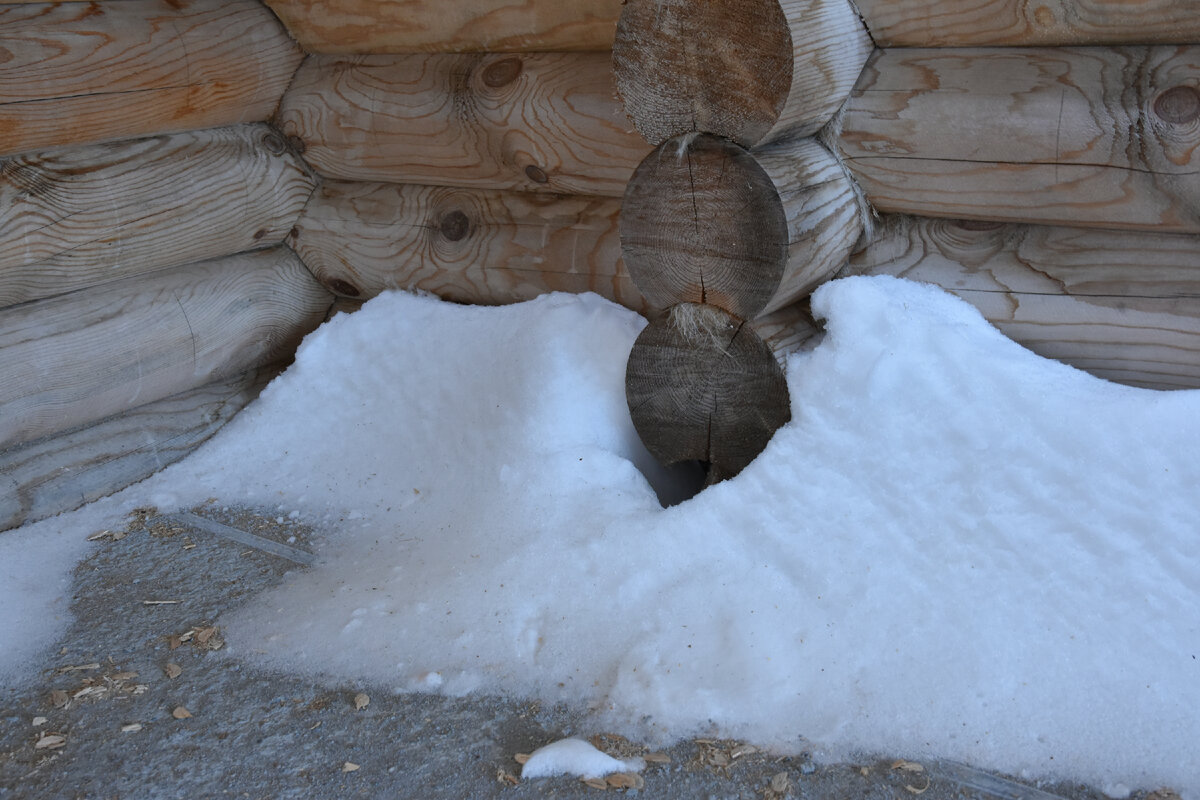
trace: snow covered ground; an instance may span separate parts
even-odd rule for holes
[[[143,484],[77,513],[0,536],[0,680],[16,681],[34,649],[52,641],[55,588],[81,553],[80,539],[138,504],[184,509],[210,497],[297,514],[327,530],[315,569],[301,570],[222,623],[232,655],[288,671],[381,683],[401,690],[503,693],[590,704],[597,725],[654,743],[704,732],[838,758],[859,750],[917,758],[941,756],[1033,777],[1068,777],[1108,788],[1172,786],[1200,799],[1200,392],[1154,392],[1113,385],[1034,355],[1001,336],[970,307],[934,288],[888,278],[853,278],[827,284],[813,299],[830,332],[819,348],[789,360],[793,420],[742,475],[665,510],[644,474],[669,495],[671,478],[652,466],[630,425],[623,394],[623,365],[643,320],[594,296],[554,295],[502,308],[461,307],[403,294],[382,295],[353,315],[341,315],[305,340],[295,365],[201,451]],[[32,551],[13,545],[17,537],[42,543]]]

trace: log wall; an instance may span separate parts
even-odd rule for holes
[[[308,205],[288,241],[319,280],[334,294],[364,300],[390,288],[426,290],[451,300],[484,304],[519,302],[548,291],[593,292],[639,311],[647,307],[621,262],[617,223],[621,202],[614,198],[571,196],[374,183],[326,181]]]
[[[1073,48],[894,49],[876,52],[847,103],[840,141],[846,162],[878,210],[944,217],[1187,232],[1200,230],[1200,63],[1200,46]]]
[[[88,290],[0,309],[0,449],[80,426],[290,356],[302,336],[321,322],[332,299],[288,249],[274,248],[121,280]]]
[[[265,367],[132,409],[88,427],[43,439],[0,452],[0,531],[76,508],[143,479],[193,451],[249,403],[279,370]]]
[[[195,0],[185,3],[162,0],[125,0],[101,3],[32,3],[0,7],[0,155],[65,145],[266,120],[272,115],[302,56],[299,49],[270,12],[256,0]]]
[[[403,2],[380,2],[376,0],[265,0],[307,52],[340,54],[361,53],[456,52],[609,51],[622,0],[472,0],[468,3],[443,0],[407,0]]]
[[[278,123],[311,165],[324,176],[337,179],[620,196],[633,169],[649,149],[633,129],[616,100],[608,53],[528,53],[519,55],[449,54],[342,58],[310,56],[301,67],[282,102]]]
[[[299,215],[314,186],[301,160],[287,149],[282,136],[266,125],[246,125],[44,152],[0,159],[0,307],[65,293],[133,275],[280,243]]]
[[[1119,44],[1194,43],[1200,41],[1200,2],[1193,0],[988,0],[854,0],[878,47],[931,47],[950,46]]]
[[[971,303],[1006,335],[1038,354],[1063,361],[1105,379],[1152,389],[1200,388],[1200,236],[1139,232],[1100,231],[1058,226],[1012,225],[890,216],[880,227],[880,235],[851,261],[849,274],[887,274],[935,284]]]

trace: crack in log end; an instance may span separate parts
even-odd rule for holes
[[[752,318],[767,305],[778,290],[788,262],[788,222],[777,187],[752,154],[734,142],[707,134],[686,134],[663,143],[640,163],[626,189],[619,225],[623,260],[631,277],[650,305],[665,309],[681,301],[715,304],[740,318]]]
[[[708,484],[736,475],[761,452],[777,429],[790,418],[790,402],[783,374],[771,351],[749,326],[719,309],[695,304],[681,304],[647,325],[631,350],[626,372],[626,394],[632,420],[647,449],[665,466],[691,460],[708,461]]]

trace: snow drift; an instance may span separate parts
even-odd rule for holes
[[[120,508],[150,499],[166,510],[206,499],[295,509],[326,528],[317,568],[299,572],[223,622],[233,654],[283,670],[375,682],[403,690],[486,691],[589,704],[597,724],[652,742],[714,732],[785,750],[950,757],[1009,772],[1200,792],[1200,559],[1196,554],[1200,508],[1200,392],[1163,393],[1117,386],[1031,354],[993,330],[971,307],[933,288],[888,278],[854,278],[826,284],[814,297],[814,310],[829,321],[825,343],[788,363],[794,416],[743,474],[672,508],[662,508],[646,475],[669,492],[670,477],[653,468],[631,428],[623,394],[624,363],[643,320],[594,296],[553,296],[502,308],[463,307],[403,294],[386,294],[322,327],[304,343],[295,365],[200,453],[120,497]]]

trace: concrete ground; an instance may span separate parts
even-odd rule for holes
[[[270,674],[223,656],[221,633],[211,622],[277,581],[295,564],[265,540],[304,549],[311,533],[303,525],[248,511],[219,512],[212,506],[195,511],[252,535],[239,542],[149,510],[131,520],[126,532],[109,533],[75,572],[72,606],[76,621],[42,666],[41,678],[24,690],[0,689],[0,798],[391,798],[596,798],[606,791],[667,800],[781,800],[785,798],[965,798],[1101,800],[1098,792],[1075,784],[1035,787],[953,763],[916,764],[883,755],[860,763],[818,766],[804,756],[783,758],[756,751],[750,743],[709,740],[684,741],[654,758],[633,786],[598,788],[567,777],[520,781],[517,755],[581,730],[582,710],[486,697],[450,698],[426,695],[397,695],[379,686],[319,684],[309,679]],[[645,754],[644,748],[612,736],[596,740],[601,747],[618,756]],[[1133,794],[1133,800],[1169,800],[1173,793]]]

